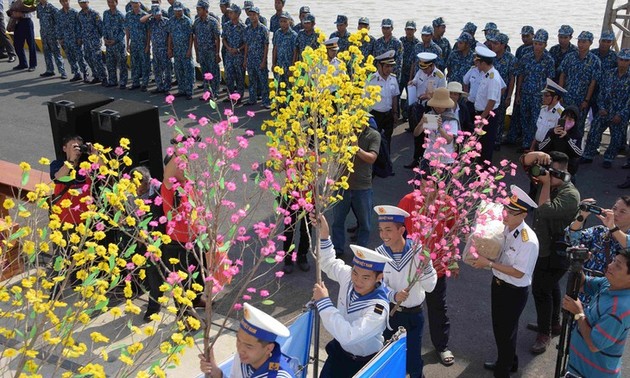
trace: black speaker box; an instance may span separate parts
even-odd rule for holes
[[[163,176],[163,165],[159,114],[158,107],[145,103],[120,99],[92,110],[92,129],[95,141],[105,146],[114,147],[118,146],[120,138],[125,137],[131,141],[129,155],[133,162],[133,167],[143,165],[149,168],[152,177],[162,180]]]
[[[56,158],[65,160],[66,156],[62,149],[62,141],[65,136],[73,134],[79,135],[87,142],[93,142],[94,138],[92,130],[92,124],[91,111],[106,104],[111,103],[115,99],[97,93],[78,91],[63,94],[48,101],[48,108],[52,131]]]

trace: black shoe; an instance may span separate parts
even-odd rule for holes
[[[187,95],[186,98],[186,100],[192,100],[193,98],[193,96],[191,95]]]
[[[45,72],[39,75],[41,77],[51,77],[55,75],[54,72]]]
[[[3,53],[1,54],[0,55],[0,59],[5,59],[9,57],[9,55]]]
[[[28,72],[33,72],[37,69],[34,67],[30,67],[29,69],[28,67]]]
[[[126,85],[119,85],[118,89],[119,88],[121,90],[122,90],[126,89]]]
[[[626,189],[630,188],[630,179],[628,179],[623,183],[616,186],[620,189]]]
[[[483,365],[486,370],[494,371],[496,366],[496,362],[485,362],[484,365]],[[518,371],[518,363],[514,363],[511,367],[510,372],[515,373]]]
[[[130,90],[134,90],[140,88],[140,85],[133,85],[128,88]]]
[[[80,81],[83,79],[81,75],[77,74],[75,74],[72,79],[68,80],[71,82],[75,82]]]
[[[106,84],[106,87],[110,88],[111,87],[115,87],[118,85],[115,83],[110,83]]]
[[[8,59],[8,63],[12,63],[16,61],[16,57],[14,56],[10,56]]]
[[[27,66],[23,66],[19,65],[14,67],[13,66],[12,70],[23,70],[28,68]]]
[[[628,162],[626,162],[622,167],[622,169],[630,169],[630,161]]]
[[[92,84],[96,84],[101,83],[101,80],[97,78],[94,78],[88,83]]]
[[[302,262],[298,262],[298,268],[304,272],[308,272],[310,269],[311,268],[309,263],[306,261]]]
[[[554,336],[559,336],[561,333],[561,326],[560,324],[556,324],[551,326],[551,335]],[[527,329],[538,333],[539,328],[538,327],[537,323],[528,323],[526,326]]]
[[[174,93],[174,97],[182,97],[186,96],[186,94],[182,92],[177,92],[175,95]]]
[[[143,92],[147,92],[147,86],[141,86],[140,91]]]
[[[65,74],[61,74],[60,77],[61,80],[63,80],[67,79],[67,75]]]

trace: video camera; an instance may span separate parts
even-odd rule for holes
[[[80,152],[83,154],[89,154],[89,153],[91,149],[91,145],[88,143],[83,143],[85,144],[80,144],[78,147]]]
[[[603,208],[600,207],[595,205],[597,203],[595,202],[592,202],[588,203],[582,203],[578,206],[580,211],[589,212],[593,214],[601,215],[603,212]]]
[[[546,175],[547,172],[549,172],[550,176],[555,177],[565,182],[569,182],[571,179],[571,175],[567,172],[555,169],[549,166],[534,165],[530,168],[529,172],[532,177],[537,177]]]

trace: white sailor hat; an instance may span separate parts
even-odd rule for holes
[[[339,38],[338,37],[334,37],[327,40],[324,43],[327,49],[330,49],[339,50],[338,42]]]
[[[351,244],[350,247],[354,253],[354,257],[352,261],[353,265],[367,270],[381,272],[384,270],[385,264],[392,261],[392,259],[373,250],[356,245]]]
[[[430,52],[422,52],[417,54],[418,59],[422,62],[430,63],[436,60],[439,57],[435,54]]]
[[[396,63],[394,58],[395,54],[395,50],[388,50],[388,51],[374,58],[380,63],[385,64],[395,65]]]
[[[475,52],[479,59],[483,60],[487,62],[492,62],[495,57],[496,57],[496,53],[489,49],[484,45],[480,45],[482,46],[476,46],[475,48]]]
[[[505,207],[515,211],[520,211],[529,212],[538,207],[538,205],[530,198],[528,194],[523,191],[522,189],[515,185],[511,185],[510,187],[512,195],[509,200],[510,201]]]
[[[247,303],[243,303],[243,317],[240,323],[240,328],[249,334],[262,341],[269,342],[275,341],[277,337],[288,337],[290,333],[289,329],[273,317]]]
[[[559,85],[549,78],[546,79],[546,84],[545,88],[541,91],[541,93],[548,92],[560,95],[561,95],[568,92],[567,91]]]
[[[378,223],[383,222],[404,223],[405,219],[411,215],[408,212],[395,206],[387,205],[380,205],[374,207],[374,211],[378,214]]]

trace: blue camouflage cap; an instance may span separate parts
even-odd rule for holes
[[[405,29],[410,29],[417,30],[416,23],[415,21],[407,21],[405,25]]]
[[[477,27],[474,23],[470,22],[467,22],[463,28],[462,31],[467,32],[472,35],[476,32],[477,28]]]
[[[443,18],[442,17],[438,17],[432,21],[433,28],[445,25],[445,22]]]
[[[225,5],[229,6],[230,4],[230,0],[220,0],[220,5]]]
[[[140,0],[130,0],[131,3],[140,3]],[[81,2],[83,1],[79,1],[79,3]]]
[[[488,40],[496,42],[507,45],[509,41],[509,37],[506,34],[502,33],[496,32],[490,35],[489,34]]]
[[[151,9],[151,13],[154,17],[155,16],[161,15],[161,9],[159,5],[160,4],[154,4],[156,5],[152,5]]]
[[[300,14],[305,13],[310,13],[310,7],[308,6],[302,6],[299,10],[299,12]]]
[[[255,6],[253,6],[246,11],[248,12],[253,12],[259,15],[260,15],[260,9],[257,7]]]
[[[592,33],[588,31],[583,31],[579,34],[578,38],[578,42],[580,40],[587,40],[591,42],[593,41],[594,37]]]
[[[184,8],[182,3],[178,1],[177,1],[172,4],[172,6],[174,11],[183,11]]]
[[[520,35],[527,35],[531,34],[532,35],[534,34],[534,30],[533,26],[527,25],[526,25],[522,27]]]
[[[302,22],[303,23],[315,23],[315,16],[312,14],[310,13],[306,15]]]
[[[367,17],[360,17],[358,21],[359,26],[360,25],[362,24],[367,25],[369,26],[370,24],[369,18]]]
[[[539,29],[535,34],[533,40],[534,41],[536,42],[547,43],[548,39],[548,32],[544,29]]]
[[[434,32],[434,30],[432,26],[430,25],[424,25],[421,32],[422,35],[432,35]]]
[[[572,36],[574,32],[574,29],[569,25],[561,25],[560,29],[558,31],[558,35],[565,36]]]
[[[624,48],[620,50],[617,55],[618,59],[626,60],[630,60],[630,48]]]
[[[348,23],[348,19],[347,16],[343,15],[338,15],[336,20],[334,24],[346,24]]]
[[[489,30],[485,32],[486,36],[486,40],[491,40],[492,37],[497,35],[498,33],[499,35],[499,30],[497,29],[493,29],[495,30]]]
[[[498,30],[497,24],[493,22],[487,22],[483,30],[481,31],[491,31]]]
[[[611,30],[607,30],[603,31],[600,37],[600,40],[610,41],[614,41],[615,39],[615,35],[613,31]]]
[[[197,8],[203,8],[207,10],[209,7],[209,3],[204,0],[199,0],[196,5]]]
[[[250,0],[245,0],[247,1],[244,1],[243,9],[246,11],[250,10],[254,5],[254,2]]]
[[[238,14],[242,13],[241,12],[241,9],[237,4],[233,3],[232,2],[229,8],[229,11],[234,12]]]
[[[457,37],[457,42],[464,42],[469,44],[470,45],[474,40],[474,39],[470,33],[466,32],[462,32],[458,38]]]
[[[393,21],[391,19],[385,18],[387,19],[383,19],[381,23],[381,27],[388,28],[393,28]]]
[[[286,11],[282,11],[279,17],[279,18],[290,19],[291,19],[291,18],[290,14]]]

